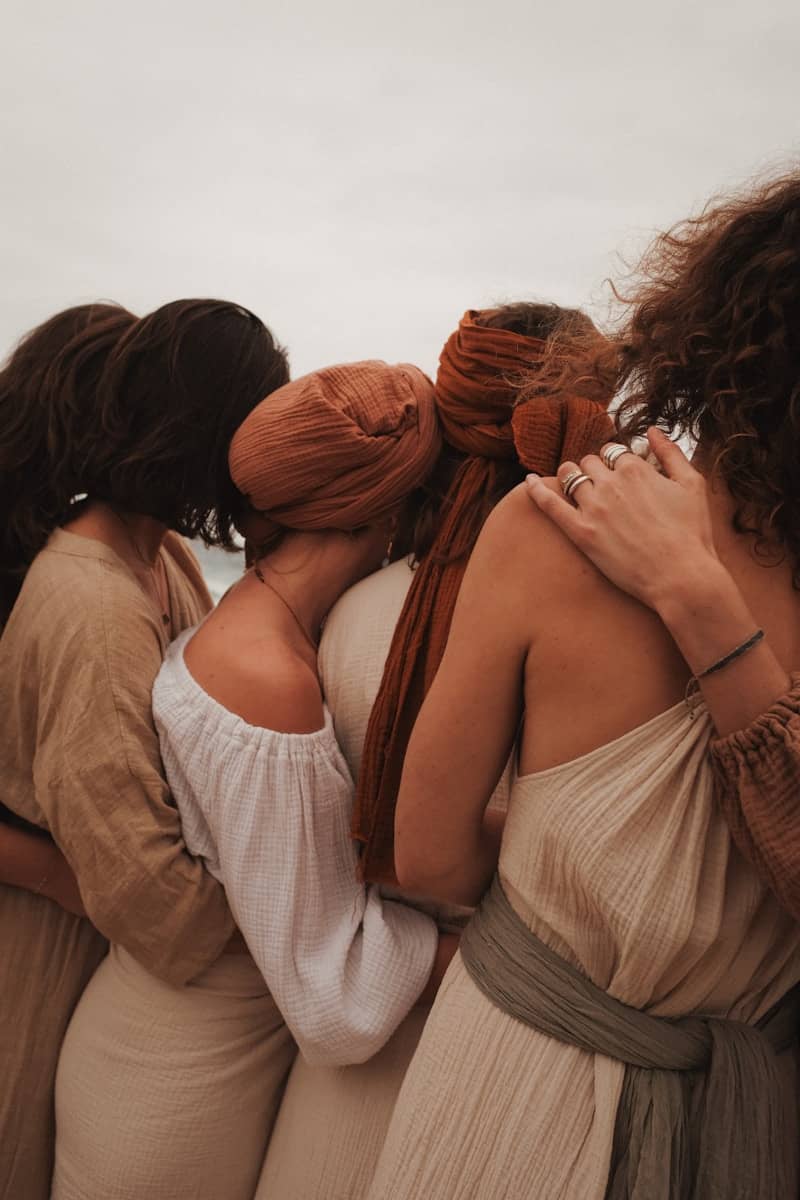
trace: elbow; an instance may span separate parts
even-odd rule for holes
[[[436,895],[437,884],[441,884],[443,872],[441,864],[431,862],[418,840],[411,841],[398,832],[395,838],[394,853],[395,874],[399,885],[402,890],[412,895],[431,897]]]
[[[347,1030],[319,1030],[313,1033],[295,1030],[294,1033],[300,1053],[308,1065],[316,1067],[343,1067],[361,1064],[373,1057],[382,1047],[388,1039],[389,1035],[388,1031]]]

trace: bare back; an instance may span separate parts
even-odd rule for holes
[[[508,512],[498,515],[504,527],[511,522],[517,534],[515,585],[519,605],[526,607],[529,643],[524,672],[524,717],[520,747],[520,771],[527,773],[563,763],[611,741],[682,700],[690,672],[657,615],[615,587],[517,490],[502,503]],[[790,564],[764,566],[753,553],[753,539],[732,530],[730,498],[717,493],[710,496],[717,550],[786,669],[800,666],[800,594],[792,588]]]

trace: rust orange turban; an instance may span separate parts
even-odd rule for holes
[[[280,387],[251,412],[234,435],[228,456],[233,481],[254,507],[279,525],[298,530],[354,529],[386,514],[424,480],[436,461],[441,443],[431,381],[412,365],[391,366],[377,360],[327,367]]]
[[[463,573],[486,516],[499,491],[511,489],[529,471],[552,475],[563,458],[580,458],[610,438],[613,428],[604,403],[576,396],[549,397],[515,406],[522,377],[543,358],[544,341],[476,323],[477,312],[469,310],[443,348],[435,387],[437,412],[447,441],[466,455],[442,505],[444,516],[432,546],[417,570],[394,635],[367,732],[353,816],[353,835],[362,845],[361,869],[366,880],[395,883],[393,852],[394,811],[406,748],[416,717],[442,658]]]

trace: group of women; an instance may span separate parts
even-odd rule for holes
[[[367,361],[330,367],[290,382],[286,353],[252,312],[222,301],[180,300],[141,318],[109,304],[68,309],[28,334],[0,372],[0,720],[0,871],[5,951],[0,962],[0,1195],[21,1200],[121,1200],[196,1197],[218,1200],[784,1199],[798,1193],[797,990],[800,974],[800,421],[800,175],[720,203],[655,242],[617,334],[604,337],[580,311],[524,302],[466,314],[443,348],[435,384],[413,366]],[[214,610],[186,537],[232,549],[235,528],[246,538],[248,569]],[[692,464],[666,434],[692,439]]]

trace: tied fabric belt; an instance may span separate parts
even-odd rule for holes
[[[461,955],[472,980],[496,1007],[548,1037],[627,1064],[617,1116],[606,1200],[786,1200],[796,1194],[794,1128],[777,1054],[794,1045],[798,1004],[796,991],[783,999],[755,1027],[724,1019],[697,1017],[667,1018],[650,1016],[611,997],[537,938],[510,905],[497,875],[461,939]]]

